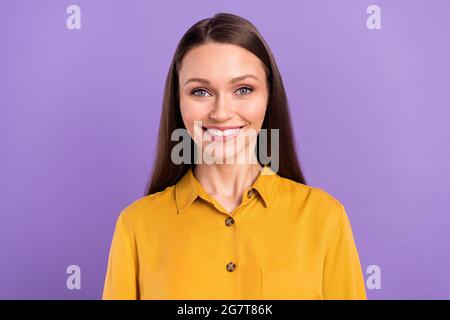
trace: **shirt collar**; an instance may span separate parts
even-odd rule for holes
[[[211,199],[211,195],[207,194],[203,187],[194,175],[192,165],[175,186],[175,194],[178,213],[182,213],[199,197],[200,197],[206,200]],[[259,175],[252,185],[252,186],[245,190],[245,195],[249,189],[255,189],[261,197],[266,208],[269,207],[272,200],[275,194],[276,188],[281,177],[273,171],[269,165],[264,165]]]

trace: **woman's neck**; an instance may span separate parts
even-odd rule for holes
[[[220,198],[233,199],[237,201],[241,199],[244,190],[250,187],[259,175],[259,174],[263,167],[258,163],[252,163],[248,164],[196,164],[193,170],[194,175],[203,187],[207,193],[211,195],[220,196]]]

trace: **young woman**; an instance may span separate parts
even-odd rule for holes
[[[118,217],[111,247],[102,299],[366,299],[363,275],[349,220],[342,204],[324,190],[306,184],[297,158],[287,100],[281,77],[271,51],[257,30],[249,21],[231,14],[221,13],[193,25],[182,38],[175,52],[166,83],[155,164],[146,195],[126,207]],[[179,146],[171,134],[181,129],[188,133],[192,147],[183,149],[182,162],[174,150]],[[270,163],[261,161],[260,149],[270,150]],[[276,135],[267,134],[267,139],[260,145],[262,130],[274,131]]]

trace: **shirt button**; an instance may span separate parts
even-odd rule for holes
[[[230,226],[234,224],[234,219],[231,217],[227,217],[225,221],[225,225],[228,226]]]
[[[232,272],[236,269],[236,264],[232,263],[234,262],[229,262],[231,263],[228,263],[226,267],[227,271]]]
[[[248,190],[247,194],[247,198],[251,198],[253,194],[253,189],[249,189],[251,190]]]

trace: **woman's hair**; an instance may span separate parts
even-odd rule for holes
[[[274,58],[268,46],[254,25],[244,18],[228,13],[219,13],[211,18],[204,19],[196,23],[184,34],[177,47],[166,79],[155,160],[151,177],[146,188],[145,195],[163,191],[168,187],[176,184],[194,163],[193,158],[195,145],[191,138],[191,164],[174,164],[171,158],[172,149],[179,141],[171,141],[171,135],[174,130],[185,127],[180,111],[179,98],[179,80],[178,75],[183,57],[190,49],[209,42],[223,43],[236,45],[245,49],[257,56],[262,62],[265,69],[269,92],[266,113],[261,129],[267,129],[267,152],[270,153],[271,148],[270,133],[271,129],[279,129],[279,141],[282,146],[279,150],[279,162],[277,174],[300,183],[306,184],[296,153],[295,144],[286,95],[282,80]],[[258,161],[261,162],[257,154]]]

